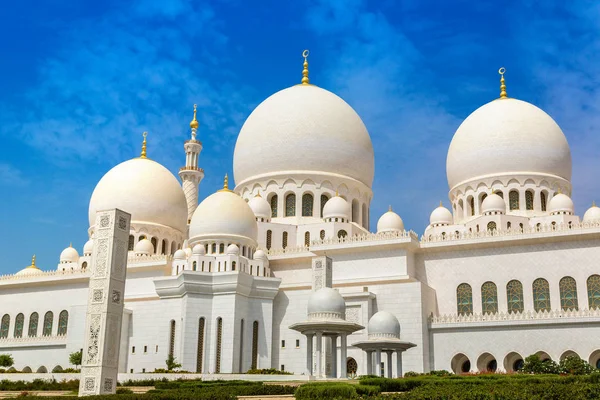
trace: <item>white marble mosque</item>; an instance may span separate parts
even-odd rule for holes
[[[225,178],[224,187],[198,204],[199,187],[204,175],[201,165],[202,135],[195,109],[189,139],[183,145],[185,161],[178,178],[152,157],[152,139],[144,137],[141,155],[114,166],[98,182],[89,202],[89,239],[81,251],[69,246],[59,254],[56,268],[35,263],[13,274],[0,277],[0,352],[13,354],[16,370],[54,373],[69,367],[68,354],[83,348],[92,253],[96,242],[96,212],[116,208],[131,214],[123,315],[118,366],[119,373],[153,372],[172,354],[187,371],[209,374],[243,373],[253,368],[272,368],[319,377],[343,377],[370,373],[396,377],[408,371],[448,370],[458,372],[519,369],[525,357],[535,353],[555,361],[573,353],[600,367],[600,208],[593,205],[582,217],[575,215],[571,194],[571,153],[565,134],[550,116],[535,105],[508,96],[502,73],[500,96],[476,109],[456,130],[447,154],[448,201],[431,211],[430,225],[406,230],[401,215],[412,210],[391,208],[372,224],[370,210],[374,172],[374,153],[369,132],[357,113],[340,97],[309,82],[307,58],[300,83],[269,96],[249,115],[238,136],[234,152],[232,183]]]

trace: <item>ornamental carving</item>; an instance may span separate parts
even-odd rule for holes
[[[100,218],[100,228],[105,228],[109,227],[110,223],[110,216],[108,215],[102,215]]]
[[[90,325],[88,334],[89,338],[87,352],[87,364],[94,364],[98,363],[99,353],[99,336],[101,325],[101,315],[92,315],[90,321]]]
[[[361,306],[347,306],[346,309],[346,321],[354,323],[361,324]]]
[[[119,216],[118,223],[117,225],[119,229],[123,230],[124,232],[127,228],[127,220],[125,217],[121,216]]]
[[[93,391],[95,386],[95,378],[93,377],[86,377],[84,383],[84,387],[85,391]]]

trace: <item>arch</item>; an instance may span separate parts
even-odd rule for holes
[[[36,373],[48,373],[48,371],[46,367],[45,366],[41,366],[37,369]]]
[[[225,251],[225,245],[224,243],[220,243],[219,246],[219,254],[223,254]]]
[[[515,352],[510,352],[505,356],[503,364],[505,372],[516,372],[521,370],[523,366],[524,362],[523,357],[519,353]]]
[[[534,308],[536,312],[546,311],[550,311],[551,309],[550,294],[548,281],[542,278],[538,278],[532,283],[533,294]]]
[[[211,254],[216,254],[217,252],[217,245],[216,243],[212,243],[211,248]]]
[[[363,202],[362,209],[362,226],[366,229],[368,229],[368,216],[367,205],[364,203]]]
[[[134,245],[135,239],[133,235],[129,235],[128,242],[128,251],[133,251],[134,249]]]
[[[541,361],[552,360],[552,359],[548,353],[544,351],[539,351],[534,354],[539,357]]]
[[[197,261],[193,261],[192,266],[193,271],[196,271],[197,269]]]
[[[478,200],[479,209],[481,210],[481,207],[483,202],[488,195],[484,192],[479,195]]]
[[[470,315],[473,313],[472,290],[471,286],[466,283],[461,283],[457,288],[457,313],[460,315]]]
[[[477,367],[478,371],[483,372],[496,372],[497,368],[497,362],[495,357],[487,352],[482,354],[478,358],[477,363]]]
[[[464,209],[463,205],[463,201],[461,198],[458,202],[457,207],[457,213],[460,218],[462,218],[463,214],[463,209]]]
[[[589,364],[598,369],[600,369],[600,349],[593,351],[590,355],[588,359]]]
[[[251,369],[257,369],[258,367],[258,335],[259,323],[258,321],[254,321],[253,326],[252,347]]]
[[[578,310],[578,306],[577,285],[575,279],[569,276],[567,276],[562,278],[559,282],[560,298],[561,304],[561,308],[563,311],[574,310]]]
[[[512,226],[512,224],[509,220],[507,223],[507,230],[510,230]]]
[[[481,288],[482,306],[482,314],[496,314],[498,311],[498,302],[497,289],[496,285],[492,282],[488,281],[483,284]]]
[[[205,317],[200,317],[199,320],[198,332],[197,353],[197,358],[196,363],[197,361],[196,372],[199,373],[203,373],[203,364],[204,356],[203,358],[204,348],[205,324]]]
[[[581,358],[575,351],[571,350],[566,350],[568,351],[563,352],[559,358],[560,361],[562,361],[568,357],[574,357]]]
[[[235,271],[236,269],[236,261],[232,261],[232,271]]]
[[[524,304],[523,287],[520,281],[516,280],[512,280],[507,283],[506,289],[507,293],[507,311],[510,313],[522,313],[524,309]]]
[[[269,201],[271,208],[271,216],[272,218],[276,218],[277,217],[278,209],[278,196],[277,194],[273,194],[270,198]]]
[[[345,230],[341,229],[342,230],[339,230],[337,235],[338,237],[338,238],[342,239],[347,237],[347,232]]]
[[[216,346],[215,369],[215,373],[220,373],[221,364],[222,342],[222,325],[223,325],[221,316],[217,318],[216,335]]]
[[[43,336],[50,336],[52,335],[53,323],[53,314],[51,311],[47,311],[44,317],[43,328]]]
[[[59,365],[55,366],[52,370],[52,373],[59,373],[63,372],[63,368]]]
[[[285,230],[282,234],[282,248],[285,249],[287,247],[288,243],[288,232],[285,232]]]
[[[504,195],[503,191],[499,190],[493,192],[501,198],[504,199]]]
[[[10,323],[10,318],[9,314],[4,314],[1,321],[0,326],[0,338],[7,338],[9,333]]]
[[[169,357],[174,357],[175,342],[175,338],[176,324],[175,320],[171,320],[170,323],[169,347],[169,354],[168,352]]]
[[[473,196],[469,196],[467,199],[468,207],[468,213],[470,216],[474,216],[475,214],[475,203],[474,198]]]
[[[23,368],[22,372],[25,373],[32,373],[32,369],[28,366],[27,366]]]
[[[540,193],[541,211],[547,211],[547,197],[548,195],[546,191],[541,191]]]
[[[29,323],[28,332],[28,336],[31,337],[36,337],[37,335],[38,328],[39,316],[37,312],[33,312],[30,316]]]
[[[151,243],[153,247],[153,253],[156,254],[157,252],[157,239],[156,237],[152,237],[151,242]]]
[[[304,244],[306,247],[310,246],[310,233],[311,232],[307,231],[304,236]]]
[[[320,233],[320,239],[323,240],[325,239],[325,230],[321,230]]]
[[[346,363],[346,369],[348,376],[348,377],[353,378],[357,376],[358,366],[358,365],[355,359],[351,357],[348,357]]]
[[[497,226],[496,222],[492,221],[489,221],[487,225],[487,230],[492,232],[496,230],[497,230]]]
[[[21,338],[23,334],[24,320],[24,313],[20,313],[16,315],[15,321],[14,334],[12,335],[16,338]]]
[[[162,240],[161,249],[161,254],[163,255],[167,254],[167,240],[165,239]]]
[[[509,193],[509,210],[519,210],[519,192],[516,190],[511,190]]]
[[[471,363],[469,359],[466,355],[462,353],[458,353],[452,358],[451,363],[451,368],[455,374],[460,374],[469,373],[471,369]]]
[[[320,217],[323,218],[323,210],[326,203],[329,199],[329,196],[326,194],[321,194],[320,199]]]
[[[286,195],[285,200],[285,217],[292,217],[296,215],[296,196],[294,193],[290,193]]]
[[[266,235],[266,246],[267,250],[270,250],[272,245],[272,232],[271,230],[267,230]]]
[[[314,199],[312,194],[310,193],[306,193],[302,195],[302,216],[305,217],[312,217],[313,215],[313,211]]]
[[[359,223],[360,223],[359,214],[360,209],[360,205],[357,199],[353,199],[351,205],[351,212],[352,222]]]
[[[526,190],[525,195],[526,206],[526,210],[533,210],[534,208],[534,194],[533,190]]]
[[[62,335],[66,335],[67,331],[68,323],[68,311],[66,310],[62,310],[59,315],[59,319],[57,335],[62,336]]]
[[[590,276],[587,280],[588,304],[588,309],[596,309],[600,308],[600,275],[595,274]],[[2,337],[1,332],[0,333],[0,337]]]
[[[85,260],[82,264],[82,270],[86,270],[88,264]]]

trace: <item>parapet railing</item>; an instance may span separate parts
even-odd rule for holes
[[[453,324],[489,322],[512,321],[544,320],[553,319],[583,318],[596,317],[600,317],[600,309],[584,309],[580,310],[563,310],[537,311],[511,312],[504,312],[492,314],[488,313],[482,314],[471,314],[463,315],[453,314],[436,316],[432,315],[428,318],[431,324]]]

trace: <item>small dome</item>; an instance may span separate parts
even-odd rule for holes
[[[83,251],[83,255],[85,256],[89,256],[92,254],[93,248],[93,241],[94,240],[90,239],[84,244]]]
[[[134,252],[135,254],[144,255],[150,255],[154,253],[154,247],[149,239],[142,239],[135,245]]]
[[[174,254],[174,259],[177,260],[185,260],[187,256],[185,251],[181,249],[178,249]]]
[[[561,193],[556,193],[548,203],[548,210],[550,214],[563,213],[574,214],[574,206],[573,202],[570,197],[566,195]]]
[[[235,244],[231,244],[227,247],[226,252],[226,254],[229,255],[239,255],[240,251],[239,247]]]
[[[271,207],[268,202],[264,198],[258,195],[249,200],[248,204],[252,210],[255,216],[259,218],[270,219],[272,215]]]
[[[327,219],[330,218],[340,218],[349,219],[351,212],[351,208],[348,202],[343,198],[339,196],[335,196],[326,201],[323,211],[323,218]]]
[[[594,203],[585,213],[583,217],[583,222],[599,222],[600,220],[600,207],[597,207]]]
[[[377,233],[388,232],[402,232],[405,230],[403,222],[400,216],[396,213],[391,208],[379,218],[377,225]]]
[[[397,318],[389,312],[385,311],[379,311],[371,317],[368,323],[368,333],[369,339],[376,338],[391,338],[400,339],[400,325]]]
[[[63,263],[78,262],[79,258],[79,255],[76,249],[71,246],[69,246],[62,251],[59,258],[61,263]]]
[[[481,210],[482,214],[491,213],[500,213],[504,214],[506,211],[506,204],[503,198],[496,194],[492,193],[485,198],[482,203]]]
[[[434,209],[430,215],[430,225],[453,225],[453,217],[451,212],[445,207],[440,203],[440,206]]]
[[[192,254],[195,255],[201,255],[201,256],[205,255],[206,251],[205,246],[204,246],[200,244],[196,244],[193,248],[192,250]]]
[[[345,301],[338,291],[331,288],[324,287],[311,294],[308,303],[308,315],[309,319],[345,319]]]
[[[259,250],[261,249],[255,251],[253,258],[257,260],[267,260],[267,257],[263,250]]]
[[[36,261],[35,254],[32,258],[32,264],[19,271],[14,275],[18,276],[35,275],[43,274],[43,271],[39,269],[36,265]]]

